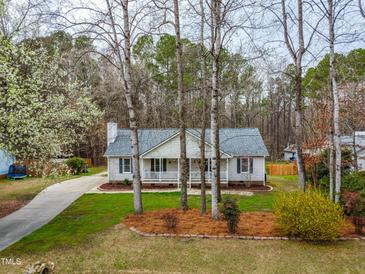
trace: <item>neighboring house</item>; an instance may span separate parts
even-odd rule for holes
[[[326,147],[327,146],[322,145],[317,147],[310,146],[305,144],[306,145],[303,145],[302,153],[303,151],[303,156],[319,156]],[[283,160],[290,161],[296,161],[297,159],[297,152],[295,143],[290,145],[288,145],[283,151]]]
[[[15,161],[14,157],[10,155],[10,154],[3,150],[0,150],[0,177],[4,177],[7,175],[9,168],[9,166],[15,162]]]
[[[358,169],[364,171],[365,171],[365,131],[355,131],[355,135],[341,136],[341,142],[342,146],[350,147],[348,148],[352,149],[353,154],[356,150],[357,157],[357,161]]]
[[[283,159],[287,161],[293,161],[297,159],[297,153],[296,146],[293,144],[289,144],[283,151]]]
[[[269,155],[258,129],[250,128],[221,128],[219,137],[220,141],[221,154],[220,167],[220,178],[222,184],[237,184],[249,182],[253,184],[261,185],[265,185],[265,157]],[[180,152],[179,129],[139,129],[138,134],[140,146],[140,162],[141,178],[143,183],[152,184],[171,184],[179,186]],[[108,123],[108,146],[105,154],[108,164],[108,176],[110,182],[121,181],[125,179],[132,180],[132,169],[130,129],[117,129],[116,123]],[[190,186],[193,184],[199,184],[200,178],[199,164],[200,154],[200,129],[187,129],[186,134],[187,154],[189,169],[189,176],[188,181]],[[212,146],[210,142],[210,130],[207,128],[206,134],[205,147],[207,156],[205,163],[206,177],[209,185],[211,177],[211,164],[210,155],[212,150]]]

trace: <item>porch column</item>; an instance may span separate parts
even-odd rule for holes
[[[163,159],[159,158],[159,181],[163,180],[161,178],[162,163],[162,160]]]
[[[140,158],[141,164],[141,181],[145,180],[144,179],[144,162],[143,158]]]
[[[229,165],[229,160],[227,157],[226,162],[226,174],[227,184],[228,182],[228,177],[229,173],[228,169]]]
[[[189,158],[189,177],[190,189],[191,187],[191,158]]]
[[[180,158],[178,158],[178,170],[177,179],[178,187],[179,189],[180,177]]]

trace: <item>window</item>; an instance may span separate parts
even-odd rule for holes
[[[246,173],[250,172],[252,175],[253,171],[253,158],[251,157],[246,157],[244,158],[237,158],[237,172],[238,174],[242,173]]]
[[[241,158],[241,173],[247,173],[249,170],[249,158]]]
[[[129,158],[125,158],[123,163],[123,173],[131,173],[131,159]]]
[[[132,173],[132,163],[131,158],[120,158],[119,161],[119,173]]]
[[[158,172],[163,171],[161,172],[166,172],[167,168],[167,159],[151,159],[151,171],[154,172]]]
[[[211,160],[212,159],[205,159],[205,171],[207,172],[212,170],[211,167],[212,167]]]

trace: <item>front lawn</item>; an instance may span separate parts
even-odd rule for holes
[[[47,225],[28,236],[9,248],[8,252],[15,254],[26,252],[46,251],[55,247],[76,245],[82,242],[92,234],[106,229],[120,222],[122,218],[128,214],[133,212],[133,194],[86,194],[79,199]],[[165,208],[175,208],[179,207],[180,193],[143,193],[143,205],[145,210],[153,210]],[[272,210],[272,193],[249,196],[237,196],[242,211],[249,211]],[[200,203],[200,196],[189,196],[189,207],[198,208]],[[210,197],[208,197],[208,209],[210,206]]]
[[[0,257],[13,257],[22,258],[22,266],[0,266],[4,273],[17,273],[21,268],[30,263],[38,260],[55,262],[57,270],[61,273],[76,273],[87,272],[94,273],[102,271],[109,273],[126,270],[137,273],[154,271],[167,272],[216,273],[330,273],[360,273],[365,267],[365,245],[363,241],[340,242],[320,245],[303,242],[281,241],[210,240],[204,239],[178,239],[146,238],[135,235],[122,226],[113,226],[119,223],[125,215],[132,212],[132,194],[86,194],[79,199],[47,225],[23,239],[6,250],[0,253]],[[149,193],[143,195],[144,207],[146,211],[164,208],[173,208],[179,206],[179,193]],[[240,198],[240,209],[249,211],[254,203],[263,205],[261,209],[268,209],[270,204],[264,200],[276,193]],[[191,207],[199,207],[199,196],[189,196],[189,203]],[[259,205],[254,206],[259,209]]]
[[[48,177],[43,178],[35,177],[28,177],[22,180],[10,180],[5,178],[0,180],[0,200],[30,200],[41,191],[45,188],[53,184],[67,180],[77,178],[81,176],[88,176],[96,174],[101,172],[106,171],[106,167],[102,166],[100,167],[94,167],[90,168],[88,173],[77,175],[70,175],[55,177],[54,178]]]
[[[77,175],[73,175],[61,176],[53,178],[47,177],[46,178],[28,177],[22,180],[18,180],[0,179],[0,218],[7,215],[21,207],[36,196],[40,192],[47,187],[56,183],[71,179],[77,178],[81,176],[88,176],[96,174],[104,171],[107,169],[104,167],[91,167],[88,173]]]

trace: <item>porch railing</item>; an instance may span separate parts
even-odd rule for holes
[[[143,173],[142,180],[151,181],[178,181],[179,175],[178,171],[155,172],[150,171],[143,171]],[[189,174],[189,181],[196,182],[196,181],[200,181],[201,177],[200,175],[200,171],[192,170]],[[227,180],[227,172],[225,171],[221,171],[220,174],[220,178],[223,182]],[[207,181],[211,180],[212,176],[212,172],[205,172],[205,176]]]

